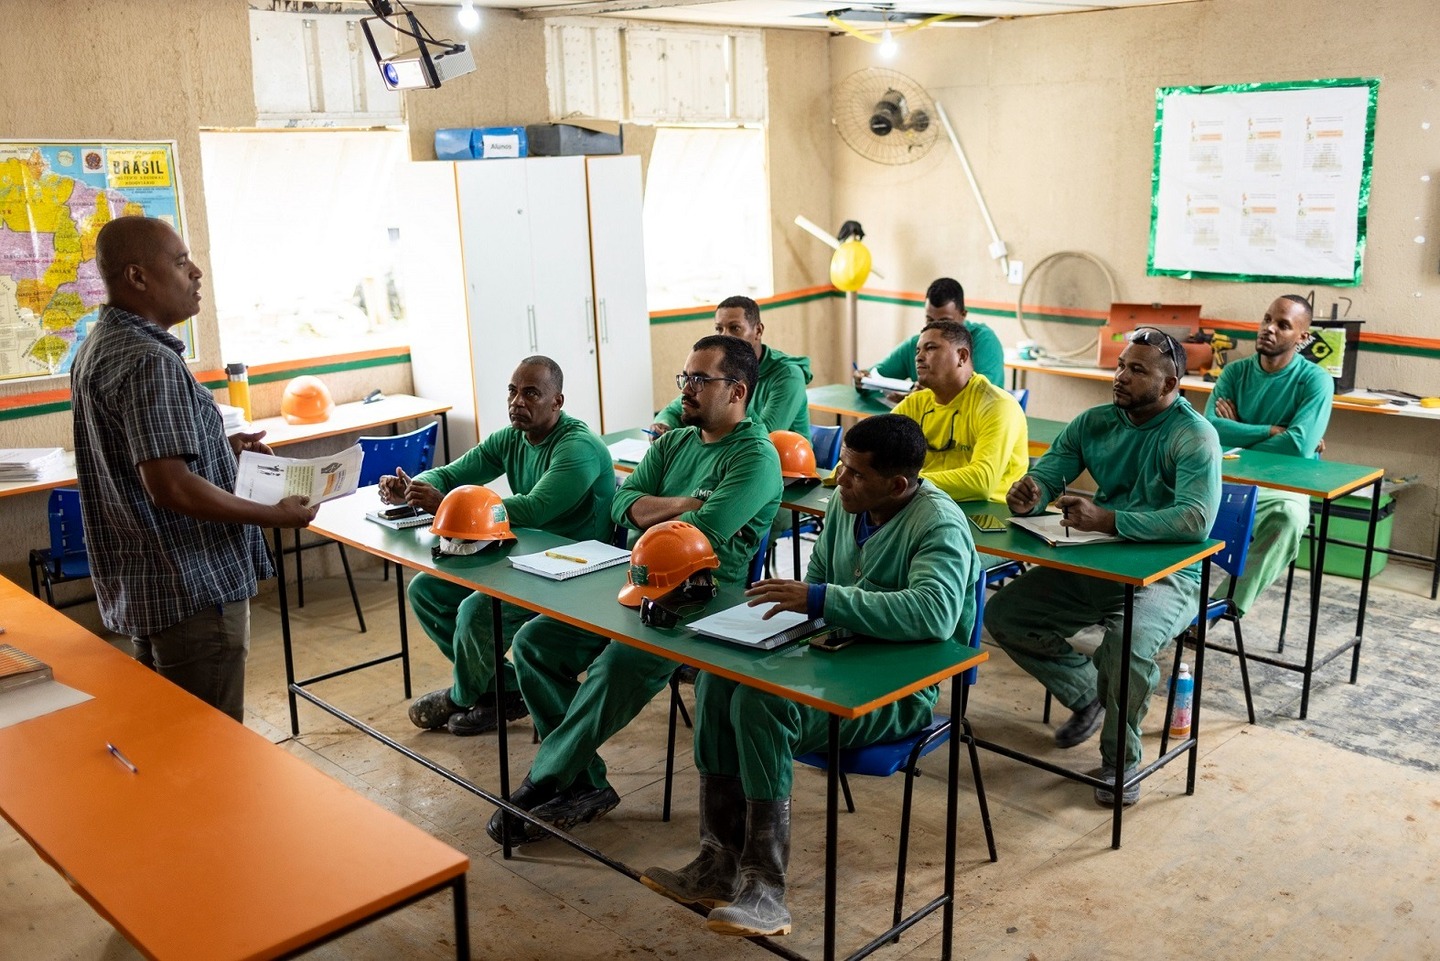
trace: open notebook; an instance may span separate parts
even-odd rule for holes
[[[767,621],[762,616],[772,605],[766,604],[750,607],[743,603],[708,616],[688,625],[696,633],[743,646],[763,650],[770,650],[792,641],[807,637],[825,629],[825,621],[819,618],[811,620],[803,614],[781,611]]]
[[[1066,529],[1062,522],[1064,516],[1055,512],[1027,517],[1009,517],[1009,523],[1039,538],[1052,547],[1060,547],[1110,543],[1122,541],[1123,537],[1095,532],[1080,531],[1073,528]]]
[[[511,557],[509,562],[517,569],[555,580],[565,580],[591,572],[627,563],[630,557],[630,551],[596,540],[588,540],[560,546],[547,551]]]

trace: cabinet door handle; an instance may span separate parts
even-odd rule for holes
[[[595,339],[595,322],[594,305],[593,300],[589,297],[585,297],[584,303],[583,325],[584,325],[587,344],[593,344]]]
[[[527,305],[527,325],[531,353],[538,353],[538,345],[537,338],[538,334],[535,313],[534,305]]]
[[[602,343],[609,344],[608,323],[608,312],[605,298],[599,298],[600,322],[600,327]]]

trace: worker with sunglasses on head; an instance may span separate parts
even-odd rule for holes
[[[1221,452],[1215,429],[1177,391],[1186,364],[1183,346],[1156,328],[1138,328],[1119,358],[1113,380],[1113,403],[1085,410],[1063,430],[1051,448],[1010,490],[1006,503],[1014,514],[1034,514],[1054,499],[1072,529],[1107,533],[1135,541],[1198,542],[1206,540],[1219,509]],[[1088,740],[1102,725],[1100,778],[1114,784],[1117,769],[1127,781],[1141,764],[1140,725],[1159,679],[1158,654],[1196,616],[1201,568],[1199,562],[1134,591],[1130,663],[1119,663],[1123,637],[1125,585],[1049,567],[1034,567],[1001,589],[986,606],[984,622],[994,641],[1073,713],[1054,735],[1059,748],[1072,748]],[[1094,624],[1104,625],[1104,638],[1092,656],[1075,649],[1068,640],[1079,631]],[[1093,499],[1065,494],[1066,484],[1088,470],[1098,487]],[[1122,671],[1130,671],[1129,704],[1117,704]],[[1123,758],[1115,756],[1117,727],[1123,721],[1127,733]],[[1113,804],[1114,791],[1096,787],[1095,798],[1102,805]],[[1124,804],[1138,801],[1139,784],[1124,790]]]
[[[921,476],[956,500],[1003,500],[1013,484],[1025,474],[1028,466],[1028,431],[1025,415],[1013,395],[974,370],[972,339],[964,324],[943,320],[928,322],[922,330],[915,351],[915,366],[919,388],[896,406],[893,412],[917,422],[925,435],[927,450]]]
[[[1316,458],[1330,417],[1334,390],[1332,377],[1322,368],[1298,355],[1308,338],[1313,314],[1309,301],[1292,293],[1273,300],[1259,324],[1254,355],[1226,365],[1206,406],[1206,417],[1216,429],[1222,445],[1310,459]],[[1297,555],[1311,514],[1307,495],[1261,487],[1257,497],[1254,534],[1245,571],[1235,584],[1232,601],[1238,615],[1243,615]],[[1223,580],[1212,588],[1212,597],[1226,597],[1227,583]]]
[[[671,520],[699,528],[720,562],[713,577],[722,583],[742,583],[778,508],[783,488],[778,454],[764,426],[748,416],[747,405],[757,381],[758,360],[750,344],[736,336],[712,335],[696,342],[676,383],[682,391],[683,426],[661,435],[615,494],[610,515],[614,522],[641,533]],[[538,819],[565,830],[604,815],[620,803],[598,751],[608,738],[628,724],[662,688],[679,666],[676,662],[542,615],[517,630],[512,652],[522,695],[542,740],[528,775],[511,796],[511,802]],[[503,826],[513,844],[545,839],[547,831],[498,810],[486,827],[491,839],[501,841]]]

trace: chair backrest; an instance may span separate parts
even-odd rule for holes
[[[1008,390],[1019,404],[1023,412],[1027,410],[1029,392],[1028,388],[1016,388]]]
[[[816,459],[817,467],[827,469],[834,469],[838,463],[842,432],[842,428],[838,425],[832,426],[820,426],[812,425],[810,431],[812,446]]]
[[[358,441],[364,451],[359,481],[360,486],[376,485],[382,476],[395,473],[397,467],[404,470],[410,477],[430,468],[433,463],[436,439],[439,425],[438,420],[407,434],[391,436],[360,437]]]
[[[1210,533],[1211,538],[1225,541],[1225,548],[1214,556],[1214,562],[1232,578],[1232,585],[1244,572],[1254,525],[1258,487],[1251,485],[1224,483],[1219,511]]]
[[[67,559],[86,557],[86,550],[78,489],[60,488],[52,491],[48,501],[48,516],[52,559],[57,566]]]
[[[765,560],[770,538],[770,532],[766,531],[760,542],[756,553],[752,559],[748,574],[747,587],[764,577]]]

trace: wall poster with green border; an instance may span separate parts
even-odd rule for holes
[[[1347,78],[1303,81],[1157,88],[1148,275],[1247,282],[1287,282],[1350,287],[1360,284],[1369,199],[1378,79]]]

